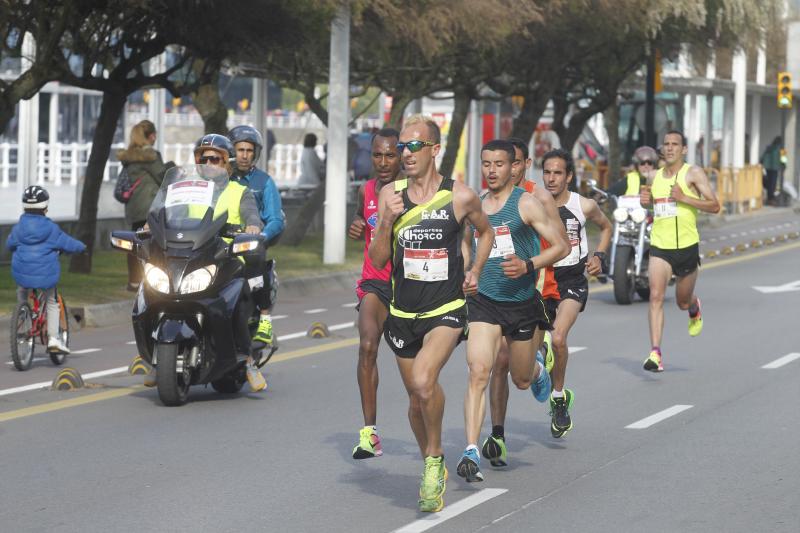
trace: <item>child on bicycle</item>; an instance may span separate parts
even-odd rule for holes
[[[47,305],[48,352],[69,353],[69,349],[59,337],[59,308],[56,298],[56,286],[60,277],[59,252],[80,253],[87,248],[82,242],[71,237],[60,229],[58,225],[46,216],[49,200],[49,194],[44,188],[34,185],[25,189],[22,200],[24,212],[8,237],[6,247],[13,253],[12,262],[12,275],[18,286],[17,295],[19,303],[26,302],[29,289],[39,289],[46,293]]]

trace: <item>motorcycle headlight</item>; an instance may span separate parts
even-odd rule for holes
[[[167,294],[170,292],[170,285],[168,276],[163,270],[149,263],[146,263],[144,268],[146,281],[152,288],[159,292]]]
[[[619,223],[623,223],[628,217],[628,210],[622,207],[617,207],[613,212],[613,216],[615,220]]]
[[[210,285],[216,272],[216,265],[208,265],[208,266],[194,270],[183,278],[180,285],[179,291],[181,294],[185,294],[203,291]]]
[[[630,216],[633,221],[638,224],[644,221],[646,217],[646,213],[645,209],[641,208],[635,208],[630,211]]]

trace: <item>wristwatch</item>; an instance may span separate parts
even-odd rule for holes
[[[526,274],[529,274],[535,271],[535,267],[532,259],[528,258],[530,259],[525,260],[526,272]]]
[[[593,255],[599,258],[600,258],[601,262],[605,262],[606,258],[606,252],[596,251]]]

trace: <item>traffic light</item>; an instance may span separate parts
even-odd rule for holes
[[[790,72],[778,72],[777,98],[778,109],[792,109],[792,78]]]

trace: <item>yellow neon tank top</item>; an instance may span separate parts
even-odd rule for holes
[[[686,184],[686,176],[691,166],[685,162],[676,175],[670,178],[665,177],[663,167],[657,171],[651,190],[653,199],[654,219],[651,236],[651,245],[661,249],[681,249],[689,247],[699,242],[699,234],[697,230],[696,217],[697,209],[681,202],[677,202],[671,195],[671,190],[674,184],[678,184],[685,195],[697,199],[701,198]]]

